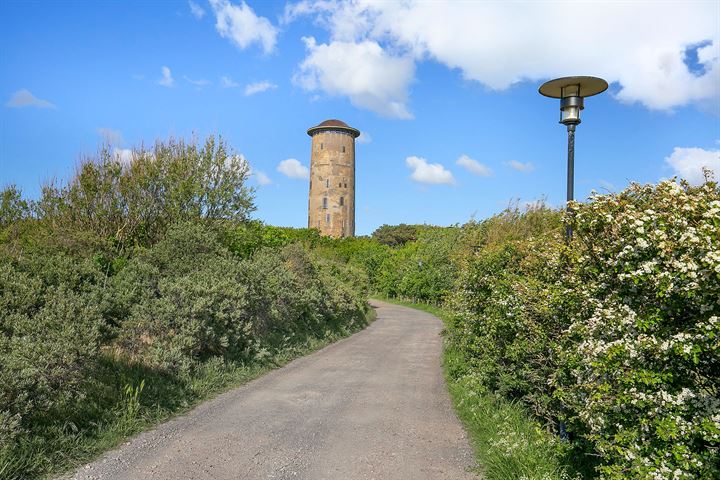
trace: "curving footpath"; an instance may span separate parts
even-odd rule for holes
[[[440,366],[442,323],[432,315],[409,308],[373,301],[378,314],[376,321],[363,331],[224,394],[152,430],[139,435],[119,448],[63,478],[90,479],[202,479],[403,480],[441,479],[458,480],[478,478],[468,470],[475,465],[465,433],[452,409]]]

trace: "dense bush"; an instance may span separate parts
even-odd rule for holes
[[[318,256],[309,249],[321,241],[316,231],[270,227],[246,218],[253,209],[252,192],[245,184],[249,169],[243,158],[228,154],[224,144],[211,138],[201,147],[174,141],[156,144],[152,150],[135,151],[131,162],[123,163],[107,150],[81,164],[75,177],[65,186],[47,185],[39,201],[28,201],[11,185],[0,194],[0,478],[25,478],[39,476],[97,449],[92,440],[108,435],[111,442],[142,427],[141,414],[158,420],[202,397],[202,393],[251,375],[263,365],[291,357],[364,326],[367,314],[367,274],[346,262]]]
[[[401,224],[397,225],[389,225],[385,224],[377,228],[372,234],[373,239],[382,244],[394,247],[403,246],[407,243],[416,241],[419,233],[423,228],[427,228],[427,226]]]
[[[574,317],[560,345],[562,369],[554,379],[559,388],[557,395],[567,407],[576,431],[591,441],[604,460],[600,469],[606,478],[717,478],[720,474],[720,277],[720,192],[713,182],[697,188],[664,181],[656,186],[633,185],[619,195],[594,196],[588,204],[576,204],[572,222],[581,248],[573,266],[576,288],[586,305]]]
[[[137,245],[150,245],[161,239],[170,224],[198,219],[221,219],[244,222],[254,209],[252,189],[245,184],[250,173],[249,166],[243,157],[230,152],[223,140],[210,136],[202,146],[177,140],[158,142],[150,149],[143,148],[132,151],[132,161],[124,162],[109,148],[101,148],[95,156],[82,160],[75,175],[66,184],[51,182],[43,186],[39,201],[29,202],[22,200],[15,186],[6,187],[0,196],[0,228],[6,227],[9,222],[32,215],[42,228],[31,233],[35,237],[42,233],[65,248],[76,246],[79,252],[98,246],[82,241],[90,235],[109,243],[117,249]]]
[[[373,287],[377,292],[390,297],[403,297],[425,302],[436,303],[442,302],[452,289],[456,274],[455,265],[452,259],[455,245],[461,233],[460,227],[424,227],[419,230],[417,241],[409,242],[398,248],[388,250],[381,263],[367,266],[372,269]]]
[[[0,361],[0,464],[10,456],[11,445],[19,438],[32,433],[33,425],[49,423],[68,405],[82,399],[87,381],[87,375],[97,359],[102,336],[103,321],[95,302],[99,272],[90,264],[83,262],[74,263],[65,257],[52,256],[43,259],[37,258],[31,259],[23,258],[13,261],[5,256],[0,259]]]
[[[458,283],[449,305],[454,312],[448,339],[467,359],[449,372],[456,378],[471,377],[484,389],[524,403],[553,430],[563,435],[566,426],[573,447],[587,458],[603,478],[716,478],[720,473],[720,401],[718,397],[720,288],[720,192],[714,182],[698,188],[668,180],[655,186],[633,185],[618,195],[594,195],[588,203],[576,203],[567,221],[574,227],[575,237],[567,247],[553,212],[532,211],[524,215],[510,212],[466,229],[466,244],[460,257]]]

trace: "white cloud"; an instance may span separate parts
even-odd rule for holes
[[[492,176],[492,170],[487,166],[463,154],[457,159],[456,164],[479,176]]]
[[[705,178],[703,168],[708,169],[714,173],[714,179],[718,181],[720,174],[720,150],[707,150],[700,148],[688,148],[676,147],[671,155],[665,158],[666,163],[672,167],[676,175],[694,184],[702,184]]]
[[[108,128],[102,127],[97,129],[97,133],[102,137],[104,142],[109,145],[120,145],[124,143],[122,134],[119,130],[115,130]]]
[[[227,0],[209,0],[216,17],[216,29],[221,36],[228,39],[240,49],[244,49],[253,43],[261,44],[264,52],[269,53],[273,51],[276,43],[278,31],[267,18],[259,16],[242,0],[238,6]]]
[[[187,75],[183,75],[183,78],[189,83],[197,87],[202,87],[206,86],[210,83],[208,80],[204,79],[197,79],[197,80],[189,78]]]
[[[313,37],[304,38],[308,55],[302,63],[294,77],[294,82],[307,91],[321,90],[331,95],[347,96],[353,105],[371,110],[383,116],[407,119],[413,117],[407,108],[408,88],[414,76],[414,64],[412,59],[406,56],[394,56],[387,53],[376,41],[366,40],[358,43],[335,41],[328,44],[317,44]]]
[[[56,108],[56,106],[49,101],[35,97],[28,89],[21,89],[13,94],[6,104],[7,107],[16,108],[30,107],[43,108]]]
[[[515,170],[524,173],[528,173],[534,171],[535,168],[533,164],[530,162],[523,163],[516,160],[510,160],[509,162],[505,162],[505,166],[506,165]]]
[[[226,76],[222,76],[220,79],[220,83],[223,88],[234,88],[239,87],[239,84],[233,81],[230,77]]]
[[[158,84],[162,86],[169,87],[174,87],[174,80],[172,76],[171,69],[166,66],[162,66],[162,77],[158,80]]]
[[[204,16],[206,13],[204,9],[200,6],[191,0],[188,2],[191,13],[196,19],[201,20]]]
[[[260,82],[249,84],[245,86],[244,95],[249,96],[259,93],[264,92],[268,90],[277,88],[277,85],[267,81]]]
[[[618,84],[617,99],[631,103],[637,102],[651,109],[670,109],[691,103],[702,104],[712,103],[720,111],[720,32],[716,2],[576,2],[571,9],[563,2],[532,2],[523,4],[521,16],[515,2],[431,2],[411,0],[400,2],[377,2],[366,0],[339,2],[316,0],[297,3],[286,8],[285,21],[291,21],[301,15],[314,15],[317,24],[329,31],[332,39],[330,44],[352,45],[381,42],[383,51],[401,52],[412,56],[414,62],[434,60],[452,69],[458,69],[465,79],[478,82],[494,90],[502,90],[522,81],[539,82],[550,78],[571,75],[596,75]],[[702,68],[691,71],[686,62],[687,48],[696,48],[698,61]],[[352,60],[336,65],[344,72],[358,68]],[[310,49],[304,64],[313,59],[316,49]],[[372,108],[365,104],[356,103],[361,107]],[[350,96],[346,91],[336,92]]]
[[[301,164],[298,160],[293,158],[289,158],[280,162],[277,167],[277,171],[288,177],[292,178],[301,179],[309,179],[309,171],[307,167]]]
[[[417,182],[429,184],[446,184],[451,185],[455,184],[455,180],[451,172],[447,170],[440,164],[429,164],[425,158],[414,156],[409,156],[405,161],[407,166],[412,169],[411,178]]]
[[[257,171],[253,171],[253,174],[258,184],[263,186],[272,184],[272,180],[263,172],[258,170]]]
[[[372,142],[372,137],[367,132],[361,131],[360,135],[356,139],[358,143],[363,144],[367,144]]]

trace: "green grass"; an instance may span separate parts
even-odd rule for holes
[[[100,454],[115,447],[132,435],[151,428],[166,420],[218,395],[282,366],[294,359],[316,351],[359,330],[363,325],[353,329],[342,328],[327,332],[322,338],[308,336],[297,343],[278,350],[259,360],[244,364],[223,362],[218,359],[205,362],[191,373],[170,373],[105,355],[92,376],[85,398],[61,411],[48,412],[46,424],[34,430],[33,434],[10,450],[0,447],[0,478],[7,480],[52,477],[74,468],[95,458]],[[368,309],[366,324],[374,319],[374,309]]]
[[[468,434],[475,452],[478,465],[478,471],[485,480],[528,480],[582,478],[582,474],[573,460],[569,445],[543,429],[540,423],[533,419],[523,405],[497,396],[487,391],[472,373],[458,375],[451,372],[472,372],[466,361],[446,336],[443,351],[443,364],[449,391],[454,407]],[[395,299],[379,298],[380,300],[428,312],[441,318],[447,328],[451,328],[448,322],[449,314],[439,307]]]

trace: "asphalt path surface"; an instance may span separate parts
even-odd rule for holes
[[[462,427],[452,409],[441,370],[441,321],[430,314],[382,302],[371,302],[378,313],[376,321],[363,331],[285,366],[203,404],[188,413],[137,436],[114,451],[64,477],[82,479],[207,479],[402,480],[443,479],[460,480],[478,478],[470,470],[474,465],[473,455]]]

